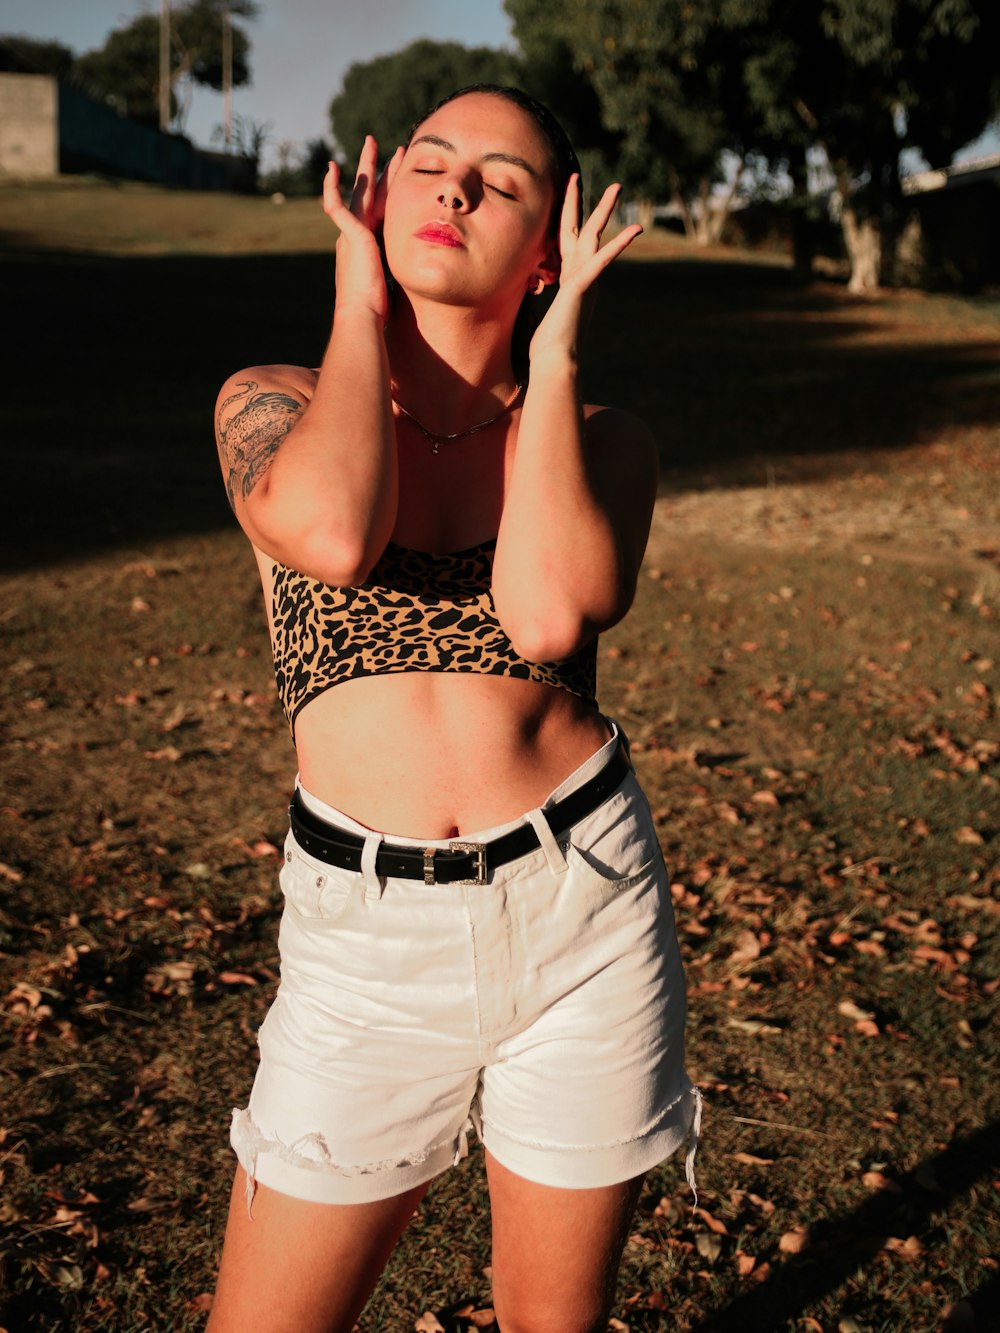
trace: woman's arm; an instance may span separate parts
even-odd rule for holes
[[[531,371],[499,530],[493,576],[493,593],[499,619],[519,653],[533,661],[562,659],[624,616],[632,601],[649,530],[657,482],[657,450],[648,429],[632,415],[606,409],[581,409],[577,379],[578,345],[586,295],[600,274],[642,230],[629,226],[600,250],[600,239],[617,199],[617,187],[608,190],[581,231],[575,227],[579,182],[574,176],[567,191],[560,236],[562,262],[559,292],[531,342]]]
[[[294,367],[265,367],[230,377],[219,396],[216,421],[218,443],[229,496],[240,523],[254,544],[269,555],[326,583],[351,585],[364,579],[383,549],[395,523],[397,499],[396,454],[384,333],[388,301],[375,232],[379,220],[389,173],[376,185],[376,143],[369,137],[362,153],[350,209],[339,198],[337,165],[332,164],[324,187],[324,209],[341,231],[337,243],[337,294],[332,334],[318,375]],[[243,441],[249,433],[253,442],[249,453]]]

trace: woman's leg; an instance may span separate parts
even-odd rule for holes
[[[364,1306],[394,1246],[427,1189],[426,1183],[395,1197],[372,1203],[332,1205],[303,1201],[259,1185],[254,1196],[252,1220],[248,1217],[245,1174],[237,1167],[216,1293],[206,1333],[349,1333]]]
[[[486,1156],[493,1226],[493,1290],[498,1326],[507,1333],[603,1333],[614,1298],[619,1262],[642,1184],[642,1177],[603,1188],[563,1189],[535,1184],[506,1169],[487,1151]]]

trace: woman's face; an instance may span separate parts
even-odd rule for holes
[[[474,93],[458,98],[436,111],[417,128],[387,194],[383,236],[387,261],[396,282],[405,291],[449,304],[482,307],[510,305],[513,311],[541,272],[554,278],[558,264],[556,246],[548,228],[553,210],[552,152],[545,137],[528,113],[498,95]]]

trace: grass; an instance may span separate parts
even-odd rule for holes
[[[903,293],[858,303],[829,283],[798,290],[773,257],[700,258],[656,236],[607,279],[593,327],[590,394],[632,406],[659,429],[665,480],[634,613],[601,643],[601,704],[625,722],[670,865],[690,988],[690,1065],[708,1100],[694,1212],[676,1160],[650,1174],[625,1256],[615,1318],[631,1330],[989,1330],[998,1289],[997,979],[997,466],[1000,384],[996,318],[988,304]],[[87,183],[59,190],[4,189],[3,282],[19,337],[9,359],[1,637],[5,791],[0,811],[0,1006],[4,1092],[0,1120],[2,1325],[15,1330],[193,1330],[203,1325],[232,1174],[226,1120],[250,1087],[256,1039],[277,976],[275,859],[294,759],[275,700],[253,563],[226,510],[209,436],[213,392],[233,367],[268,358],[316,363],[328,316],[330,255],[297,253],[297,221],[259,253],[255,218],[293,217],[273,204]],[[471,1327],[466,1310],[488,1307],[489,1218],[480,1156],[436,1183],[362,1319],[363,1332],[407,1330],[427,1310],[450,1330]]]

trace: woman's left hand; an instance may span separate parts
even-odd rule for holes
[[[637,224],[624,227],[602,247],[601,238],[615,208],[621,189],[617,183],[607,188],[588,219],[580,227],[580,176],[574,173],[569,180],[561,214],[559,240],[560,264],[558,292],[531,340],[530,357],[532,363],[551,352],[576,358],[587,305],[587,298],[601,274],[644,229]]]

